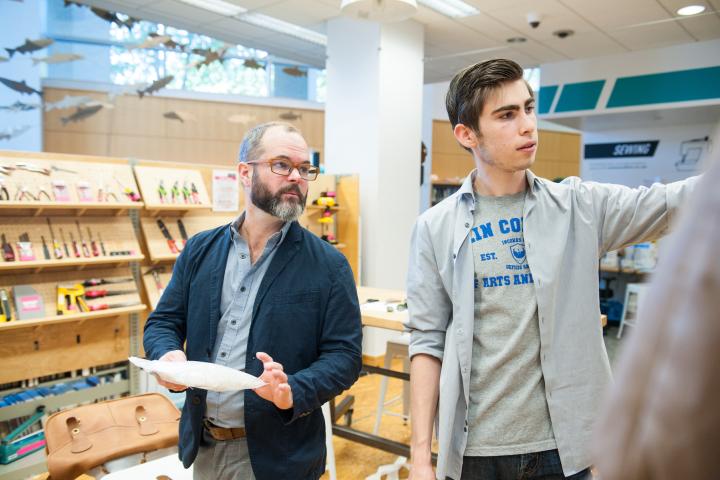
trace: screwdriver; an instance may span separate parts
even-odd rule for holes
[[[50,219],[46,218],[50,233],[51,233],[51,239],[53,246],[53,251],[56,259],[63,259],[63,253],[59,243],[57,239],[54,234]]]
[[[44,236],[41,235],[41,239],[43,251],[44,258],[47,260],[51,260],[51,256],[47,245]]]
[[[91,245],[92,252],[93,256],[97,257],[98,255],[99,257],[100,253],[97,243],[93,240],[90,228],[88,226],[87,229]]]
[[[75,258],[79,258],[82,256],[81,255],[77,242],[74,237],[72,233],[73,232],[69,232],[70,237],[73,248]]]
[[[86,241],[84,239],[82,235],[81,228],[79,224],[79,221],[76,220],[76,225],[78,230],[80,243],[81,243],[83,255],[85,257],[90,257],[90,251]]]
[[[103,256],[107,256],[103,240],[102,239],[101,235],[98,231],[98,237],[101,250]]]
[[[60,229],[60,234],[64,249],[66,257],[69,258],[70,258],[70,253],[64,235],[63,229],[61,227]]]

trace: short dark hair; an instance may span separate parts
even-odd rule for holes
[[[466,67],[455,75],[450,84],[446,97],[446,108],[453,130],[458,123],[465,125],[474,131],[479,132],[479,120],[484,106],[490,94],[504,84],[523,79],[523,70],[520,65],[510,59],[492,59]],[[532,89],[527,85],[530,95],[534,96]]]
[[[276,127],[284,127],[284,131],[288,133],[296,133],[302,137],[302,134],[300,130],[289,123],[276,121],[271,121],[256,126],[247,131],[241,143],[238,158],[238,162],[243,162],[254,161],[258,159],[262,153],[261,141],[266,131],[271,128]]]

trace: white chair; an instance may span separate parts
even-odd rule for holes
[[[407,458],[405,457],[399,456],[393,464],[380,466],[374,474],[367,476],[365,480],[399,480],[399,476],[400,470],[404,469],[410,472],[410,466],[407,462]]]
[[[409,382],[404,381],[402,397],[403,401],[403,413],[399,414],[392,412],[386,411],[386,407],[400,398],[398,396],[385,402],[389,377],[382,375],[381,386],[377,406],[376,420],[374,425],[373,434],[377,436],[383,415],[401,416],[406,423],[409,417],[410,398]],[[408,349],[410,337],[409,333],[403,333],[394,339],[387,341],[384,363],[384,368],[390,369],[392,365],[392,360],[397,357],[402,358],[403,364],[403,371],[409,373],[410,364],[409,359]]]
[[[327,472],[328,470],[330,480],[337,480],[334,450],[333,443],[332,422],[329,403],[326,403],[321,406],[325,424],[327,459]]]
[[[625,298],[621,317],[620,326],[617,334],[617,338],[620,339],[626,326],[635,327],[638,312],[647,284],[639,283],[628,283],[626,287]]]

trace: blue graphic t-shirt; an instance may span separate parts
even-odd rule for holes
[[[474,261],[475,314],[468,422],[469,428],[465,456],[483,456],[512,455],[542,451],[556,448],[548,410],[540,361],[540,339],[534,281],[526,257],[523,233],[523,211],[525,192],[514,195],[495,197],[476,196],[474,223],[470,233],[470,240]]]

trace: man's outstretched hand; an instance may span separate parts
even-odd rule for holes
[[[166,361],[183,362],[187,361],[186,355],[183,351],[179,350],[175,350],[165,353],[161,358],[160,356],[159,361]],[[176,384],[162,380],[156,373],[155,376],[159,384],[168,389],[177,392],[186,390],[188,386]]]
[[[288,378],[284,372],[281,364],[273,361],[272,357],[263,352],[257,352],[256,358],[263,362],[264,370],[262,374],[259,378],[267,384],[254,390],[261,398],[271,402],[278,408],[284,410],[292,408],[293,404],[292,392],[290,386],[287,382]]]

